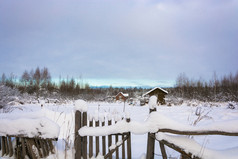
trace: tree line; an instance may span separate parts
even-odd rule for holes
[[[170,89],[170,93],[175,96],[183,98],[191,99],[195,99],[205,101],[238,101],[238,72],[234,75],[231,73],[227,75],[220,77],[217,76],[216,72],[214,72],[212,78],[208,81],[206,81],[201,78],[197,80],[190,79],[185,75],[187,74],[183,73],[179,74],[176,80],[176,83],[174,88]]]
[[[74,78],[59,79],[57,83],[52,80],[51,75],[48,68],[45,67],[41,69],[38,67],[35,69],[25,70],[19,78],[11,73],[8,77],[3,73],[1,78],[0,83],[12,88],[16,88],[22,93],[35,94],[38,96],[48,96],[52,94],[56,94],[62,97],[75,98],[80,98],[88,100],[94,100],[103,99],[107,97],[114,96],[120,92],[128,93],[130,97],[135,97],[140,96],[149,90],[149,89],[133,87],[135,88],[120,88],[108,87],[104,88],[98,87],[90,87],[90,85]],[[184,72],[178,75],[175,86],[171,88],[164,88],[169,91],[169,95],[189,99],[195,99],[203,101],[238,101],[238,72],[234,75],[231,73],[227,75],[220,77],[219,78],[215,72],[212,77],[209,81],[204,80],[201,78],[197,80],[191,79],[188,78]]]
[[[103,99],[107,97],[114,96],[120,92],[124,92],[129,93],[132,98],[138,95],[142,95],[146,90],[142,88],[121,88],[105,87],[107,88],[93,87],[93,88],[87,83],[82,82],[82,80],[78,80],[74,78],[69,78],[63,79],[60,77],[58,82],[53,81],[50,73],[49,69],[45,67],[41,69],[40,67],[35,68],[37,69],[25,70],[19,78],[11,73],[8,77],[3,73],[1,78],[0,83],[12,88],[16,88],[22,93],[35,94],[39,97],[40,96],[48,96],[53,93],[61,96],[59,97],[76,98],[80,98],[88,100],[92,100]]]
[[[54,82],[51,77],[51,75],[48,68],[46,67],[45,67],[41,69],[38,66],[36,69],[32,69],[29,71],[27,70],[26,69],[18,79],[12,72],[8,78],[3,72],[1,79],[1,83],[12,88],[15,87],[19,89],[19,91],[23,93],[26,92],[30,94],[35,93],[39,94],[40,93],[45,91],[52,92],[57,92],[69,94],[68,93],[72,94],[77,93],[78,93],[81,88],[88,89],[90,85],[86,84],[83,87],[83,85],[76,82],[74,78],[71,78],[71,80],[65,79],[60,80],[59,83]]]

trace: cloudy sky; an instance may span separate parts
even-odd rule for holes
[[[126,79],[131,80],[139,79],[163,81],[171,81],[175,80],[179,73],[185,72],[188,77],[196,79],[202,77],[209,80],[215,70],[219,76],[238,72],[238,0],[40,0],[36,1],[28,0],[0,0],[0,73],[8,74],[13,73],[19,76],[26,70],[34,69],[38,66],[42,68],[47,67],[53,77],[65,76],[80,77],[94,79]]]

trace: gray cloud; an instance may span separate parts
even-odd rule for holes
[[[221,75],[237,71],[238,47],[236,43],[238,40],[238,5],[237,1],[198,0],[188,1],[183,0],[177,1],[173,0],[149,1],[137,0],[129,1],[110,1],[106,0],[100,1],[73,1],[31,1],[26,0],[22,1],[2,1],[0,12],[0,73],[5,72],[12,72],[20,75],[25,69],[30,69],[39,66],[45,66],[49,68],[53,75],[57,77],[60,75],[64,76],[68,75],[76,77],[80,75],[92,78],[131,78],[167,80],[175,79],[180,72],[185,72],[190,76],[195,78],[202,76],[209,79],[214,70]]]

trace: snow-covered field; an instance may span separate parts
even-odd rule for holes
[[[56,146],[56,154],[48,157],[49,159],[54,158],[62,159],[65,158],[71,159],[74,155],[73,145],[74,133],[74,102],[72,101],[61,105],[49,104],[44,104],[44,108],[41,108],[40,104],[13,106],[6,111],[0,113],[0,120],[12,116],[15,118],[24,116],[25,117],[35,115],[44,116],[56,122],[60,126],[59,139],[55,144]],[[187,125],[200,126],[225,121],[238,120],[238,108],[232,109],[228,109],[228,103],[197,103],[193,104],[184,102],[184,104],[177,106],[157,106],[157,111],[167,117],[178,122]],[[149,115],[149,106],[132,106],[125,103],[125,109],[126,113],[123,113],[124,107],[124,103],[88,102],[88,113],[93,114],[98,113],[106,115],[110,112],[111,114],[124,116],[130,114],[131,121],[145,122]],[[238,147],[238,137],[212,135],[208,136],[197,136],[193,138],[204,147],[216,150],[221,150]],[[132,134],[132,158],[143,158],[145,157],[147,142],[147,134]],[[166,149],[168,157],[179,158],[179,154],[171,149],[167,148]],[[158,143],[156,141],[155,152],[155,158],[162,158]],[[200,153],[204,153],[202,149]],[[233,126],[237,128],[237,125]]]

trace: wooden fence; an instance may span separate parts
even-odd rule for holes
[[[98,117],[93,119],[88,118],[87,112],[81,112],[77,110],[75,113],[75,139],[74,144],[76,152],[75,155],[75,159],[79,159],[81,158],[85,159],[95,157],[99,154],[106,158],[112,159],[112,155],[115,154],[114,158],[118,159],[120,158],[124,159],[126,158],[131,159],[131,133],[132,129],[125,129],[126,133],[111,134],[105,131],[111,130],[111,128],[121,128],[116,125],[113,127],[105,127],[112,125],[116,123],[116,119],[107,119],[107,121],[103,120],[98,120]],[[196,159],[200,158],[200,155],[195,153],[193,150],[187,150],[187,146],[183,147],[179,142],[176,146],[176,140],[165,140],[169,138],[156,138],[156,135],[167,135],[165,133],[170,133],[180,135],[219,135],[234,136],[238,136],[238,132],[214,131],[217,129],[210,129],[213,131],[206,130],[190,129],[190,131],[172,130],[174,129],[164,128],[158,128],[158,131],[154,133],[148,133],[147,144],[146,159],[154,159],[155,141],[159,142],[160,149],[163,159],[167,159],[167,156],[165,146],[169,147],[181,154],[182,159],[192,158]],[[89,136],[80,136],[78,132],[81,129],[82,131],[86,130],[86,132],[80,134]],[[104,136],[98,136],[94,134],[101,134],[105,133],[110,135]],[[130,118],[126,119],[125,126],[130,122]],[[150,113],[156,111],[156,108],[150,109]],[[145,125],[139,124],[141,130]],[[96,130],[100,130],[98,132],[94,133],[91,132]],[[102,127],[100,128],[93,129],[96,127]],[[90,127],[95,127],[91,130]],[[96,136],[91,136],[89,134],[94,135]],[[156,134],[160,132],[162,134]],[[82,128],[84,126],[88,127]],[[174,141],[174,143],[170,142]]]
[[[182,159],[200,159],[200,157],[192,153],[187,150],[186,151],[180,146],[165,140],[164,139],[159,141],[159,140],[156,139],[156,133],[148,133],[147,150],[147,152],[146,159],[154,159],[154,149],[155,141],[158,141],[160,146],[160,149],[162,156],[163,159],[167,159],[167,153],[166,155],[165,145],[180,153]],[[164,133],[170,133],[180,135],[184,135],[188,136],[193,135],[217,135],[234,136],[238,136],[238,133],[236,132],[217,131],[181,131],[170,129],[159,129],[157,133],[161,132]],[[151,112],[156,111],[156,109],[154,109],[149,111]]]
[[[32,159],[42,158],[45,157],[49,156],[50,152],[53,154],[54,153],[55,153],[54,147],[52,141],[58,139],[50,139],[34,138],[30,138],[22,136],[1,136],[0,139],[0,149],[2,152],[2,154],[0,155],[4,156],[5,155],[10,157],[14,156],[14,158],[19,159],[24,159],[26,155],[27,156]],[[13,139],[14,140],[16,141],[16,145],[14,147],[13,143]]]
[[[89,158],[96,157],[99,153],[104,156],[105,159],[107,158],[112,159],[112,154],[115,153],[115,155],[116,159],[122,158],[123,159],[127,158],[131,159],[131,133],[129,132],[124,133],[120,134],[111,134],[107,136],[79,136],[78,131],[81,127],[85,126],[92,127],[99,127],[108,126],[112,125],[116,123],[116,121],[112,119],[106,120],[108,121],[103,120],[101,121],[93,119],[89,120],[87,117],[87,112],[80,113],[82,112],[78,111],[78,109],[75,113],[75,139],[74,144],[76,152],[75,153],[75,159],[79,159],[79,158],[83,157],[83,159],[87,159],[87,155],[89,155]],[[126,121],[130,123],[130,118],[127,118]]]

